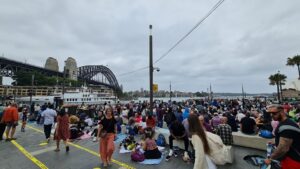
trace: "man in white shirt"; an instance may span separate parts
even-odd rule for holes
[[[52,126],[54,123],[54,119],[57,115],[56,111],[53,109],[53,105],[49,105],[49,107],[45,108],[47,109],[43,111],[41,115],[44,119],[44,131],[47,142],[49,142],[50,141],[50,137]]]

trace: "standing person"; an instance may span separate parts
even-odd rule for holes
[[[220,136],[222,140],[225,145],[232,145],[233,141],[232,131],[231,126],[227,124],[227,117],[221,117],[221,124],[218,125],[216,129],[216,134]]]
[[[25,108],[23,108],[22,113],[22,121],[21,132],[25,132],[25,129],[27,121],[28,110],[25,106]]]
[[[53,105],[48,105],[50,106],[45,109],[47,110],[44,110],[41,114],[41,115],[44,119],[44,131],[47,142],[51,141],[50,140],[50,136],[52,127],[54,123],[54,119],[57,115],[56,111],[53,109]]]
[[[100,139],[100,145],[99,149],[101,157],[102,163],[103,161],[103,166],[106,167],[109,165],[111,165],[111,161],[112,155],[114,151],[114,140],[116,136],[117,130],[116,120],[114,119],[113,112],[111,107],[108,107],[105,112],[105,116],[101,122],[100,120],[98,132],[98,137],[102,137]]]
[[[3,139],[3,134],[5,130],[6,126],[6,125],[3,118],[2,119],[4,112],[4,107],[1,103],[0,106],[0,141],[4,140]]]
[[[270,164],[272,159],[281,161],[281,165],[282,169],[299,169],[300,167],[300,135],[300,131],[299,127],[296,123],[289,119],[284,111],[284,107],[280,105],[277,105],[273,104],[275,105],[270,105],[267,110],[275,121],[279,121],[279,124],[275,131],[275,143],[277,148],[275,149],[268,159],[264,160],[266,164]]]
[[[188,117],[189,127],[189,132],[191,133],[192,137],[192,143],[195,150],[195,158],[194,169],[208,169],[208,165],[206,160],[206,156],[204,155],[209,155],[211,150],[210,149],[206,135],[204,130],[197,116],[198,115],[192,114]]]
[[[57,120],[57,125],[55,130],[54,139],[55,141],[56,139],[56,144],[57,148],[55,150],[56,152],[60,151],[59,147],[60,143],[60,140],[63,140],[64,144],[65,144],[66,152],[70,152],[69,151],[68,141],[70,137],[69,123],[69,119],[68,115],[65,111],[64,109],[60,109],[62,110],[58,113]]]
[[[18,124],[19,115],[18,114],[17,104],[16,103],[12,103],[10,107],[9,105],[5,110],[3,116],[3,120],[5,124],[6,122],[7,127],[6,128],[6,141],[15,140],[17,139],[14,136],[16,128],[16,127]]]

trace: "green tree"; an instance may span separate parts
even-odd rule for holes
[[[58,85],[62,86],[64,81],[62,77],[51,76],[47,76],[42,74],[38,72],[34,72],[32,71],[28,72],[24,71],[19,71],[15,73],[15,75],[11,78],[15,81],[11,84],[21,86],[31,86],[32,84],[32,75],[34,75],[34,80],[33,84],[36,86],[53,86]],[[78,81],[69,79],[65,79],[65,86],[68,86],[79,87],[83,85],[83,82],[79,80]]]
[[[285,65],[290,66],[292,66],[296,65],[298,69],[298,77],[299,75],[298,79],[300,79],[300,55],[297,54],[297,55],[291,58],[289,56],[287,59],[287,64]]]
[[[269,76],[270,85],[276,85],[277,89],[277,95],[279,103],[281,100],[282,93],[281,95],[282,88],[282,85],[284,85],[286,81],[286,77],[287,78],[284,74],[280,74],[279,72],[277,73]]]

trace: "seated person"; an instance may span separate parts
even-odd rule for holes
[[[121,133],[121,125],[123,124],[123,120],[120,115],[116,115],[118,116],[115,116],[115,118],[117,122],[117,132],[120,133]]]
[[[135,119],[134,117],[135,121],[135,127],[138,132],[138,133],[142,133],[143,131],[142,118],[141,113],[135,113]]]
[[[93,131],[91,135],[93,138],[93,142],[96,142],[97,140],[97,135],[99,126],[97,125],[93,130]]]
[[[225,145],[232,145],[233,141],[232,131],[231,126],[227,124],[228,119],[226,118],[228,117],[222,117],[221,120],[221,124],[218,125],[216,129],[216,134],[220,136],[222,140]]]
[[[240,128],[241,128],[241,132],[245,134],[256,134],[256,123],[254,119],[250,117],[250,113],[248,112],[247,112],[245,117],[241,119]]]
[[[133,117],[131,117],[130,119],[129,117],[128,123],[126,127],[126,134],[133,135],[137,134],[138,132],[139,131],[135,131],[135,121]]]
[[[169,129],[170,130],[169,143],[170,150],[168,156],[166,157],[166,161],[169,161],[172,156],[174,155],[176,158],[177,154],[176,152],[173,152],[173,141],[174,139],[179,140],[183,140],[184,142],[184,148],[185,146],[184,155],[184,159],[189,159],[188,151],[189,143],[188,135],[187,134],[185,128],[181,122],[180,123],[177,119],[171,123]]]
[[[155,128],[156,122],[152,115],[148,115],[147,119],[146,120],[146,125],[147,127],[151,127],[153,130]]]
[[[144,152],[145,159],[160,159],[162,154],[159,150],[157,146],[156,142],[153,138],[155,132],[154,132],[153,128],[149,127],[147,127],[146,129],[145,127],[144,134],[145,140],[143,144],[142,145]]]
[[[88,116],[87,115],[84,121],[86,125],[87,126],[91,128],[93,126],[93,122],[91,118]]]
[[[71,124],[77,124],[79,122],[79,118],[76,116],[75,115],[71,115],[69,118],[70,125]]]

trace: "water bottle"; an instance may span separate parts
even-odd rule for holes
[[[268,142],[267,145],[267,156],[269,159],[272,153],[273,146],[271,142]]]

